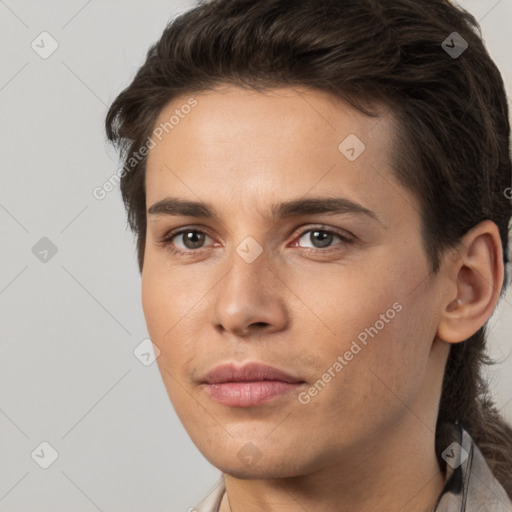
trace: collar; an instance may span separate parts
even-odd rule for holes
[[[504,489],[493,474],[480,450],[468,432],[458,423],[444,423],[439,427],[448,432],[448,438],[452,440],[441,455],[446,462],[446,472],[445,485],[432,512],[512,512],[512,503]]]

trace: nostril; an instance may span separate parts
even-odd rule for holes
[[[251,323],[251,327],[252,325],[257,326],[265,327],[270,324],[267,324],[269,323],[264,322],[256,322],[252,324]]]

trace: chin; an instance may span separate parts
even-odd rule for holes
[[[235,478],[244,480],[249,479],[247,480],[277,479],[292,477],[297,475],[290,470],[285,470],[284,468],[280,470],[273,467],[267,467],[267,464],[257,465],[253,467],[245,467],[234,461],[232,464],[216,464],[215,466],[223,473]]]
[[[227,451],[220,457],[218,453],[214,454],[203,453],[210,463],[224,473],[235,478],[242,479],[279,479],[299,476],[307,473],[314,468],[315,464],[310,464],[306,461],[291,460],[289,451],[269,456],[262,453],[252,461],[248,460],[244,462],[244,454],[239,450],[234,456],[226,457]]]

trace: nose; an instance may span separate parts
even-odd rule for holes
[[[285,329],[289,321],[289,317],[285,303],[286,287],[279,277],[277,268],[271,268],[268,258],[264,251],[256,260],[248,263],[234,251],[231,268],[219,284],[214,316],[217,329],[243,338],[256,334],[267,334]]]

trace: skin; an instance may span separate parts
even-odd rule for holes
[[[168,197],[210,203],[219,219],[149,213],[142,280],[143,308],[150,337],[161,353],[157,361],[169,398],[193,442],[208,460],[225,474],[226,489],[220,511],[291,511],[432,511],[445,479],[435,457],[434,436],[443,372],[450,345],[468,338],[491,316],[503,278],[499,234],[494,224],[486,220],[466,235],[460,248],[445,255],[439,272],[433,275],[421,242],[419,207],[416,198],[396,181],[390,163],[393,114],[382,107],[380,118],[369,118],[328,94],[308,89],[282,88],[262,93],[228,86],[193,95],[199,104],[148,153],[146,183],[147,208]],[[255,408],[229,407],[211,400],[199,379],[208,371],[224,361],[258,361],[277,367],[306,382],[298,389]],[[270,219],[270,204],[313,196],[346,198],[375,213],[376,219],[360,213],[326,214],[301,214],[290,218]],[[298,393],[307,391],[351,346],[361,332],[375,323],[397,302],[403,308],[366,344],[307,405],[298,401]],[[357,159],[350,162],[337,147],[352,132],[367,146]],[[264,251],[250,264],[236,252],[237,246],[250,235]],[[197,246],[187,245],[182,234],[162,242],[176,228],[196,229],[206,234]],[[352,237],[347,244],[334,234],[325,247],[312,233],[322,227]],[[167,120],[190,96],[175,98],[161,112],[155,126]],[[260,458],[253,464],[246,463],[237,453],[249,442]]]

